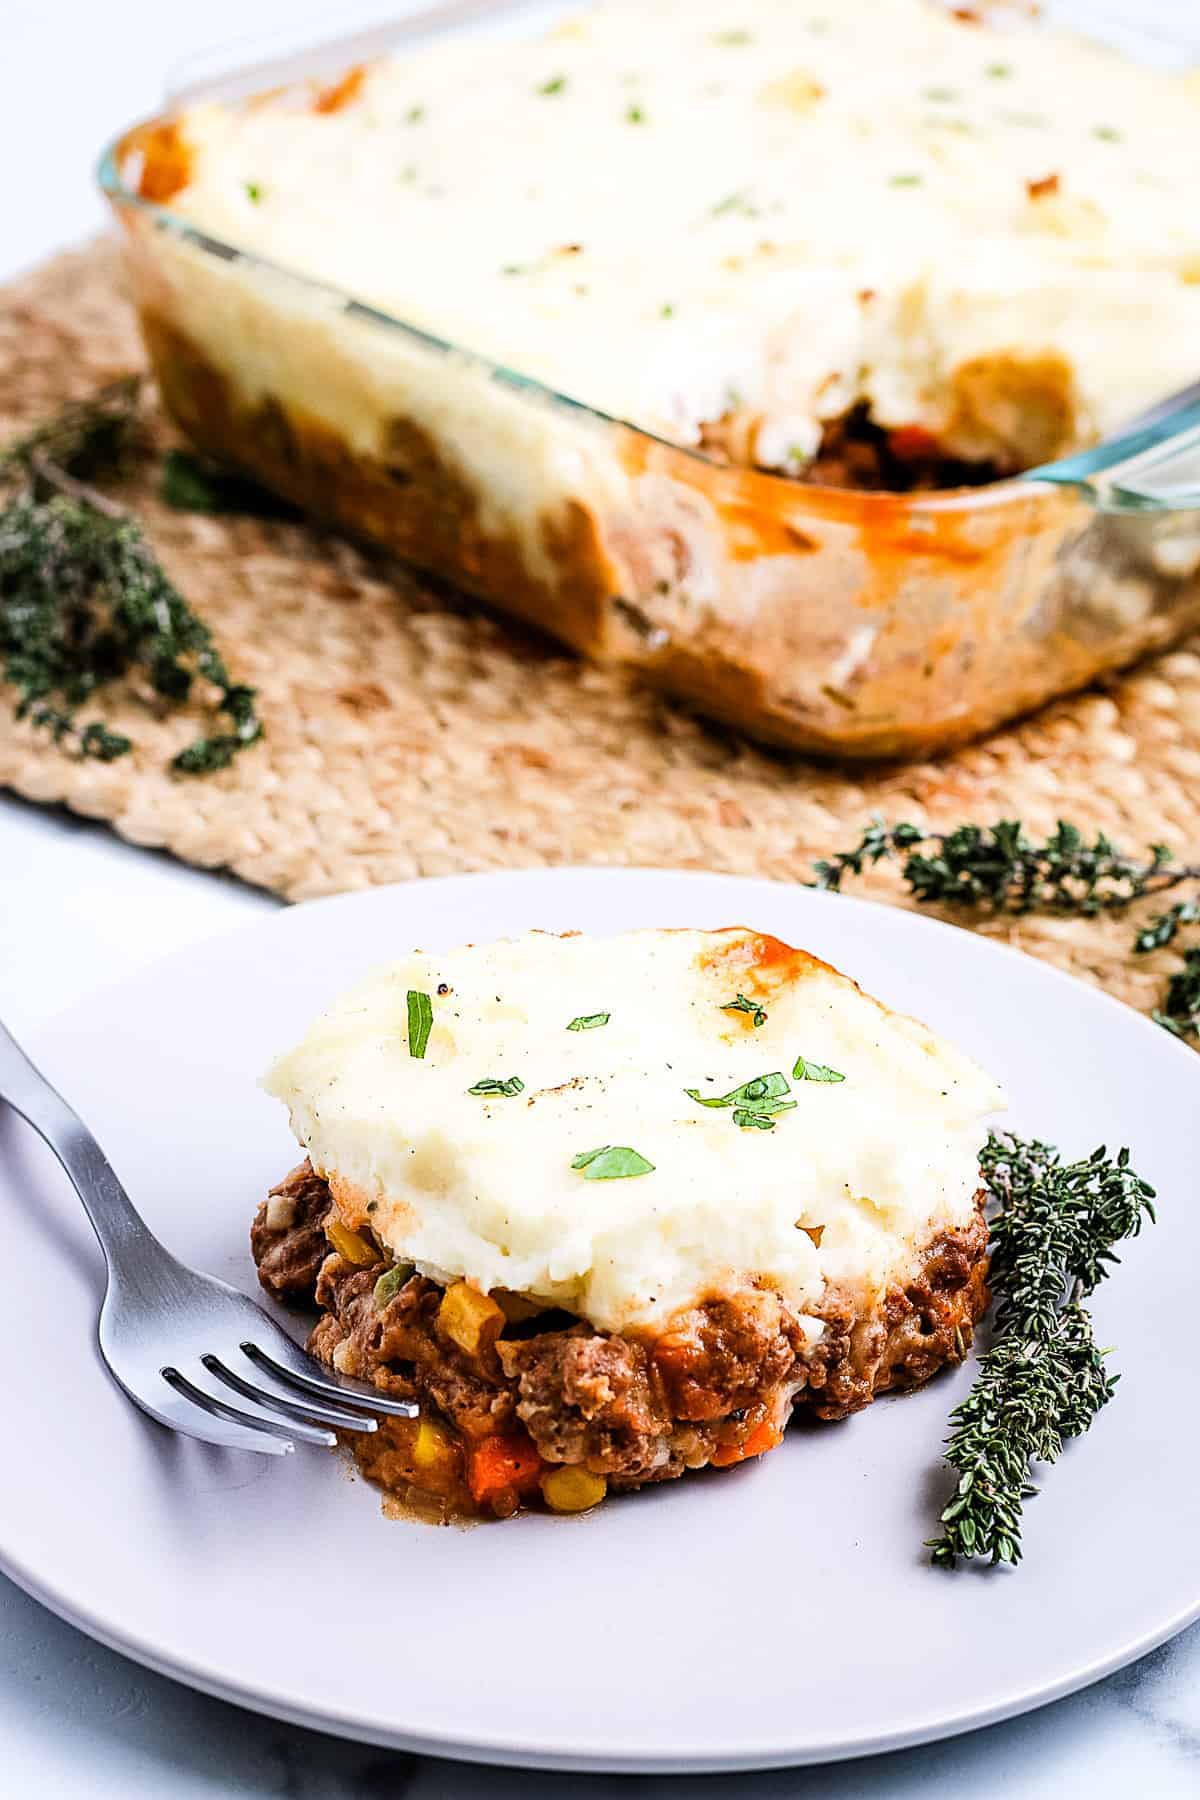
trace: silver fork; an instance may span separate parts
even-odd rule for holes
[[[0,1097],[33,1127],[58,1158],[86,1210],[105,1258],[107,1280],[97,1326],[101,1355],[121,1388],[146,1413],[171,1429],[223,1447],[285,1455],[299,1442],[330,1446],[337,1442],[333,1429],[374,1432],[378,1413],[415,1418],[418,1406],[384,1395],[369,1384],[327,1375],[252,1300],[221,1281],[189,1269],[168,1252],[141,1219],[93,1135],[0,1023]]]

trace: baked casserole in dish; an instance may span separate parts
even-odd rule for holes
[[[759,1457],[779,1444],[792,1410],[838,1420],[888,1389],[912,1388],[965,1354],[988,1297],[979,1157],[986,1115],[1004,1104],[996,1083],[930,1030],[883,1007],[827,964],[770,936],[739,928],[634,932],[606,940],[548,935],[405,958],[346,993],[269,1072],[267,1089],[286,1103],[306,1160],[260,1206],[251,1241],[262,1284],[275,1297],[319,1308],[308,1347],[338,1370],[420,1403],[420,1421],[389,1419],[354,1447],[364,1471],[395,1496],[440,1515],[508,1516],[523,1504],[577,1512],[613,1493]]]
[[[129,132],[105,158],[102,180],[124,224],[143,327],[166,404],[193,440],[309,508],[606,660],[622,661],[730,723],[788,746],[861,755],[908,753],[960,740],[1176,637],[1200,617],[1200,513],[1097,505],[1095,495],[1024,476],[1117,430],[1135,411],[1196,379],[1200,338],[1200,241],[1186,146],[1200,152],[1200,99],[1195,83],[1041,28],[995,30],[969,7],[950,13],[930,0],[608,1],[534,39],[451,39],[234,101],[198,101]]]

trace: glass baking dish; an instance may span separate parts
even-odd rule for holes
[[[718,462],[597,411],[332,288],[205,234],[138,189],[146,154],[170,157],[170,112],[129,130],[103,154],[99,179],[124,229],[133,293],[165,406],[199,447],[246,470],[303,507],[551,633],[588,657],[623,664],[704,711],[767,741],[811,752],[860,757],[908,756],[956,744],[1177,639],[1200,622],[1200,490],[1194,477],[1200,410],[1167,417],[1123,447],[1135,460],[1105,451],[979,488],[905,495],[820,487]],[[406,21],[324,46],[305,65],[256,63],[231,91],[278,89],[293,104],[325,68],[347,66],[411,34]],[[487,10],[462,0],[437,11],[459,16]],[[1168,439],[1172,460],[1148,447]]]

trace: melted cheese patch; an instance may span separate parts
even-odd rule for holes
[[[950,18],[933,0],[612,0],[535,42],[451,40],[370,67],[339,110],[315,111],[291,94],[245,107],[197,105],[181,117],[192,177],[170,207],[209,232],[325,282],[609,413],[688,445],[723,414],[752,422],[752,458],[768,466],[794,467],[816,448],[822,424],[862,401],[883,426],[921,425],[963,454],[1019,462],[1107,431],[1136,409],[1193,379],[1200,328],[1200,222],[1192,187],[1200,145],[1200,97],[1194,85],[1045,29],[1000,31]]]
[[[349,1222],[367,1223],[395,1254],[440,1281],[465,1277],[484,1290],[505,1289],[568,1308],[604,1330],[660,1322],[677,1308],[757,1279],[775,1287],[802,1313],[834,1283],[876,1295],[941,1229],[972,1220],[985,1115],[1004,1104],[998,1085],[926,1027],[880,1006],[840,973],[777,940],[738,928],[722,932],[644,931],[606,940],[534,933],[521,940],[411,957],[373,976],[337,1002],[271,1070],[265,1086],[289,1107],[294,1131],[318,1170],[330,1178]],[[703,1107],[685,1089],[714,1099],[767,1074],[782,1075],[793,1104],[767,1130],[737,1124],[732,1107]],[[572,1162],[606,1145],[629,1148],[654,1166],[650,1174],[593,1180]],[[434,1018],[423,1058],[409,1054],[408,992],[429,994]],[[799,1057],[845,1075],[840,1083],[795,1078]],[[517,1077],[524,1087],[512,1096],[471,1095],[479,1082]],[[572,1031],[572,1020],[606,1013],[607,1024]],[[726,1009],[741,994],[766,1014]]]

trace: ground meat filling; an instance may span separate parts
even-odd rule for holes
[[[505,1376],[515,1386],[517,1414],[545,1461],[584,1464],[595,1473],[628,1477],[634,1484],[650,1478],[670,1461],[671,1414],[657,1371],[645,1347],[624,1338],[605,1336],[580,1323],[564,1331],[550,1332],[510,1344],[497,1345]]]
[[[774,1292],[751,1290],[732,1299],[719,1299],[684,1314],[680,1322],[656,1341],[653,1354],[674,1416],[681,1420],[704,1421],[724,1418],[760,1402],[764,1390],[795,1379],[808,1343],[798,1322]]]
[[[933,434],[917,426],[891,430],[876,424],[863,404],[824,424],[819,445],[811,459],[788,473],[802,483],[862,491],[927,492],[985,485],[1017,471],[993,460],[971,461],[947,453]],[[709,454],[737,465],[755,461],[735,423],[728,417],[701,427],[701,445]]]
[[[807,483],[863,490],[901,492],[925,492],[986,485],[1014,472],[993,461],[971,461],[948,454],[933,435],[915,426],[892,431],[874,424],[866,407],[860,405],[843,417],[826,424],[817,453],[797,477]]]
[[[274,1297],[320,1310],[308,1347],[336,1370],[416,1401],[450,1436],[450,1459],[437,1476],[438,1492],[460,1510],[510,1512],[534,1490],[526,1476],[564,1465],[585,1469],[616,1491],[667,1479],[712,1462],[725,1466],[777,1444],[793,1405],[805,1406],[820,1419],[838,1419],[866,1405],[881,1391],[918,1386],[945,1363],[962,1360],[988,1299],[982,1198],[973,1224],[941,1235],[929,1248],[912,1282],[889,1290],[882,1307],[860,1318],[850,1296],[831,1291],[819,1313],[826,1329],[815,1345],[777,1292],[753,1287],[676,1314],[665,1333],[643,1339],[603,1333],[560,1312],[548,1312],[479,1336],[468,1351],[445,1321],[446,1290],[416,1272],[375,1289],[388,1263],[351,1261],[328,1241],[326,1224],[337,1220],[327,1185],[305,1162],[269,1193],[254,1221],[250,1241],[262,1284]],[[360,1459],[376,1479],[421,1484],[421,1457],[413,1426],[387,1423]],[[481,1446],[510,1446],[514,1480],[483,1503],[470,1471]],[[356,1254],[375,1248],[359,1233]]]
[[[516,1399],[490,1358],[470,1357],[436,1328],[443,1289],[421,1276],[413,1275],[381,1309],[376,1303],[373,1292],[381,1271],[378,1266],[360,1270],[333,1252],[324,1261],[316,1285],[315,1302],[324,1311],[309,1339],[310,1351],[343,1373],[374,1383],[398,1395],[430,1401],[468,1440],[479,1440],[512,1424]]]
[[[262,1285],[275,1299],[312,1305],[318,1274],[330,1250],[323,1226],[332,1204],[327,1183],[315,1174],[307,1159],[270,1190],[267,1199],[260,1205],[251,1232],[251,1250]]]

